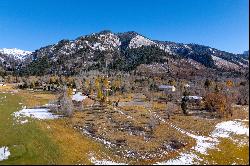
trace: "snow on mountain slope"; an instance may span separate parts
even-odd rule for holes
[[[132,70],[131,66],[135,67],[138,63],[138,65],[145,62],[139,60],[143,59],[146,61],[149,57],[153,61],[163,61],[167,58],[171,58],[175,57],[187,60],[187,66],[190,65],[198,69],[205,67],[210,68],[214,68],[229,70],[234,70],[247,69],[249,66],[248,58],[246,58],[242,55],[239,55],[222,51],[206,46],[195,44],[187,44],[164,41],[152,40],[136,32],[132,31],[121,33],[116,33],[106,30],[97,33],[81,36],[73,40],[64,39],[55,44],[46,46],[36,50],[35,52],[25,51],[17,49],[0,49],[0,64],[2,60],[11,64],[14,58],[19,63],[23,63],[24,57],[31,57],[24,62],[27,64],[36,60],[45,60],[41,58],[47,55],[49,63],[58,63],[57,66],[65,66],[65,69],[57,68],[52,65],[54,68],[52,70],[73,72],[68,68],[76,69],[76,73],[81,68],[95,68],[104,61],[108,64],[110,63],[123,62],[119,65],[119,69],[127,69]],[[147,54],[153,52],[149,55]],[[136,62],[136,64],[132,63]]]
[[[114,51],[115,49],[119,49],[121,42],[118,36],[113,33],[104,31],[99,33],[95,33],[91,35],[84,39],[85,44],[86,42],[88,46],[89,47],[94,50],[105,51]],[[91,40],[87,40],[91,38],[93,39]]]
[[[214,60],[215,64],[218,68],[222,68],[231,69],[239,70],[239,66],[235,64],[223,59],[216,56],[213,56],[212,54],[212,59]]]
[[[0,49],[0,53],[11,56],[15,59],[19,60],[23,60],[26,56],[31,54],[33,52],[29,51],[25,51],[20,49],[14,48],[10,49],[4,48],[2,49]]]
[[[156,43],[140,35],[137,35],[133,38],[132,39],[129,44],[129,48],[136,48],[144,46],[147,46],[156,45]]]
[[[249,51],[244,51],[243,53],[244,55],[248,55],[249,57]]]
[[[2,62],[3,64],[4,60],[1,56],[0,58],[0,62]]]
[[[117,48],[118,47],[122,44],[121,43],[117,35],[116,35],[112,33],[109,33],[105,34],[100,34],[98,37],[99,40],[103,42],[104,45],[112,46]]]
[[[149,39],[144,37],[141,35],[138,34],[130,40],[128,47],[131,48],[138,48],[144,46],[152,46],[152,45],[157,47],[161,49],[170,54],[174,54],[171,50],[170,46],[155,42]]]
[[[74,54],[79,51],[85,49],[85,50],[89,50],[90,52],[97,51],[113,51],[117,49],[119,49],[119,47],[121,44],[121,43],[118,36],[110,32],[102,32],[98,33],[94,33],[90,35],[80,37],[75,40],[62,40],[55,44],[50,48],[48,48],[48,51],[52,53],[55,51],[58,51],[58,54],[67,55]]]

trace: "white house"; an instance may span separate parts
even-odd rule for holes
[[[157,87],[159,88],[159,89],[164,91],[167,92],[175,92],[176,90],[175,86],[165,85],[161,85]]]
[[[188,100],[202,100],[203,98],[199,96],[183,96],[182,98],[186,97]]]
[[[190,105],[192,109],[200,109],[201,107],[201,105],[203,101],[202,100],[203,98],[199,96],[183,96],[182,99],[187,99],[185,100],[189,103],[189,107]]]

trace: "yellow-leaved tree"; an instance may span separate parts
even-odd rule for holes
[[[73,89],[69,87],[67,89],[67,96],[70,97],[73,95]]]
[[[95,80],[95,89],[97,92],[97,98],[100,99],[103,97],[102,90],[100,84],[100,79],[98,76]]]
[[[231,80],[227,80],[226,82],[226,86],[229,88],[233,87],[234,85],[233,81]]]

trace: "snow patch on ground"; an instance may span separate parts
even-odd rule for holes
[[[171,159],[165,162],[158,162],[155,164],[153,165],[190,165],[197,164],[199,163],[194,163],[193,159],[194,160],[195,159],[199,160],[197,155],[189,153],[182,153],[179,157],[175,159]]]
[[[156,163],[156,164],[161,165],[185,165],[200,164],[196,162],[200,161],[199,157],[195,154],[198,152],[202,154],[207,154],[207,150],[210,149],[215,148],[215,146],[219,144],[219,138],[230,138],[231,135],[245,135],[249,137],[249,128],[248,128],[240,121],[226,121],[224,122],[219,123],[215,126],[215,130],[211,133],[209,137],[203,136],[198,136],[188,132],[170,123],[171,126],[182,133],[187,135],[195,139],[197,144],[196,145],[196,146],[192,148],[192,150],[186,153],[181,153],[179,157],[167,161],[161,162]]]
[[[83,96],[81,92],[78,92],[72,96],[72,100],[79,101],[77,102],[82,101],[87,98],[87,96]]]
[[[8,159],[9,155],[10,157],[10,152],[8,148],[9,147],[7,147],[3,146],[5,147],[0,147],[0,161]]]
[[[187,135],[196,140],[196,146],[191,149],[193,149],[198,152],[202,154],[206,154],[207,149],[213,148],[216,144],[217,142],[218,144],[218,140],[211,137],[202,136],[198,136],[183,130],[172,124],[171,125],[171,126],[182,133]]]
[[[49,112],[49,109],[45,108],[39,108],[29,109],[23,108],[23,109],[17,112],[15,112],[14,111],[13,116],[16,118],[19,123],[27,123],[28,121],[22,119],[20,122],[20,118],[29,117],[41,120],[48,119],[53,119],[58,118],[61,116],[59,115],[54,115],[53,113]]]
[[[0,99],[6,99],[8,97],[4,96],[2,97],[0,97]]]
[[[228,121],[224,122],[217,124],[215,128],[216,128],[212,133],[212,137],[219,137],[226,138],[230,137],[231,134],[241,135],[245,135],[249,136],[249,128],[245,127],[241,122],[235,121]]]
[[[97,141],[101,142],[102,143],[108,147],[111,147],[115,145],[110,142],[102,138],[97,137],[93,136],[92,135],[92,134],[85,129],[81,127],[80,128],[80,129],[83,133],[92,138],[96,140]]]
[[[133,117],[132,117],[129,115],[128,115],[122,111],[115,108],[113,109],[115,110],[121,114],[125,116],[129,119],[133,119]]]
[[[28,120],[26,119],[24,120],[20,120],[19,123],[22,124],[28,123]]]
[[[129,165],[124,163],[118,163],[110,160],[102,159],[104,160],[99,160],[94,157],[93,154],[90,154],[90,161],[95,165]]]

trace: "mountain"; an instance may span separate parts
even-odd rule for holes
[[[1,49],[0,50],[0,54],[3,54],[14,58],[15,59],[20,60],[24,60],[27,56],[32,54],[32,52],[30,51],[25,51],[20,49],[14,48],[11,49],[3,48]]]
[[[14,48],[11,49],[3,48],[1,49],[0,50],[0,70],[2,67],[2,70],[12,71],[18,68],[19,67],[21,67],[25,60],[32,57],[32,52],[30,51],[25,51],[20,49]]]
[[[178,63],[185,63],[185,68],[201,68],[222,71],[235,71],[239,72],[248,70],[249,64],[249,60],[240,54],[236,54],[230,53],[206,46],[195,44],[187,44],[164,41],[152,40],[138,33],[133,31],[122,33],[113,33],[110,31],[107,30],[79,37],[74,40],[70,40],[64,39],[55,44],[43,47],[35,51],[31,54],[32,58],[26,61],[26,65],[19,70],[23,74],[39,75],[46,74],[59,74],[72,75],[80,73],[81,71],[96,70],[104,70],[108,69],[128,71],[136,69],[142,65],[150,66],[151,65],[165,66],[166,71],[170,71],[176,69],[176,71],[181,70],[182,65],[175,65]]]
[[[242,55],[243,58],[247,60],[249,60],[249,51],[244,51]]]
[[[249,55],[249,51],[245,51],[244,50],[243,55]]]

